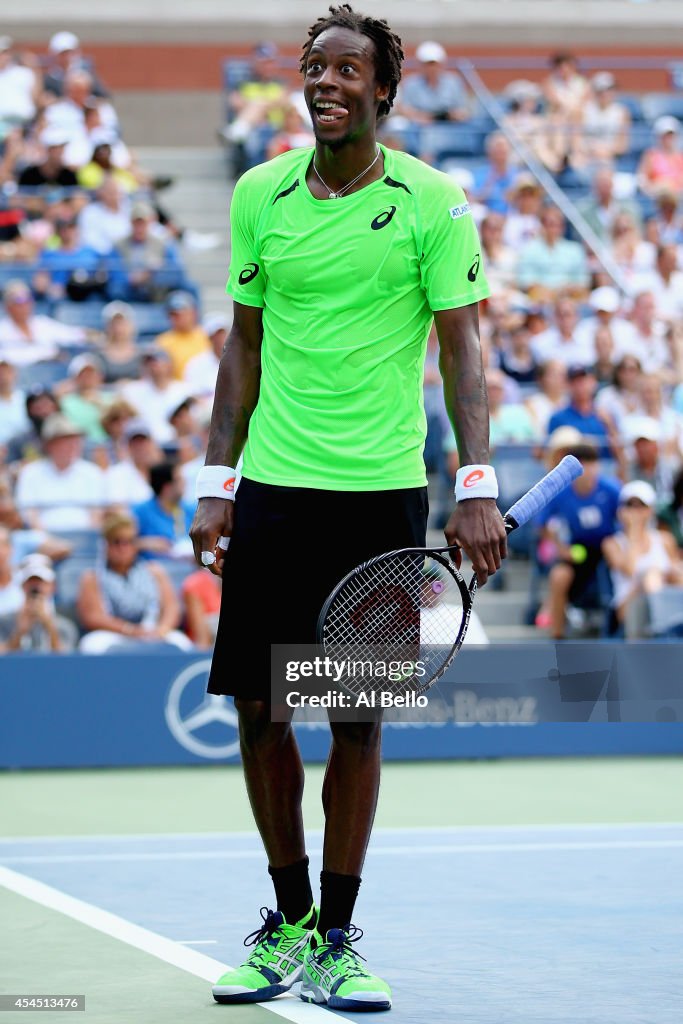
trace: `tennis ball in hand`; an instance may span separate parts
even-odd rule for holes
[[[570,552],[572,560],[575,564],[580,564],[586,561],[587,551],[586,547],[580,544],[575,544],[570,547]]]

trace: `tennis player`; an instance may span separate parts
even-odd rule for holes
[[[390,986],[370,972],[351,942],[361,934],[351,923],[376,806],[380,772],[380,723],[331,724],[332,741],[322,794],[326,822],[319,906],[313,896],[305,848],[301,803],[305,775],[292,727],[270,717],[270,643],[315,643],[315,626],[324,599],[341,577],[365,559],[390,549],[426,545],[427,494],[423,452],[426,428],[422,399],[423,365],[431,322],[436,320],[446,398],[460,452],[455,509],[444,531],[449,544],[459,543],[470,558],[481,585],[499,568],[507,546],[494,472],[488,464],[488,411],[478,331],[477,303],[487,295],[476,229],[463,191],[444,174],[376,142],[377,122],[390,111],[401,75],[402,44],[387,24],[341,5],[313,25],[303,48],[304,91],[315,134],[315,149],[294,150],[247,172],[236,185],[231,208],[231,258],[228,289],[234,300],[234,322],[219,369],[206,463],[197,481],[198,508],[191,532],[198,563],[216,558],[210,570],[224,577],[221,612],[208,691],[234,696],[239,716],[242,759],[250,802],[265,847],[277,910],[262,910],[262,926],[245,941],[255,948],[242,966],[222,976],[212,990],[217,1002],[234,1003],[269,1000],[301,980],[301,998],[345,1010],[377,1010],[391,1007]],[[243,453],[243,477],[234,495],[235,466]],[[220,536],[232,538],[226,553],[217,544]]]

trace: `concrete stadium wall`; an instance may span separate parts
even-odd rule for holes
[[[288,57],[296,58],[308,25],[328,7],[328,0],[264,0],[257,6],[226,0],[165,1],[161,18],[159,0],[114,0],[108,5],[94,5],[83,0],[63,0],[58,6],[48,0],[26,0],[3,18],[3,32],[12,35],[18,44],[44,54],[51,33],[62,28],[76,31],[103,80],[114,91],[126,137],[131,145],[207,145],[222,122],[220,96],[222,63],[225,57],[247,55],[255,41],[265,38],[276,39]],[[422,39],[439,38],[453,57],[477,58],[483,56],[546,58],[553,49],[570,47],[581,57],[604,55],[655,59],[652,69],[618,71],[620,87],[634,91],[664,91],[671,85],[667,65],[672,59],[683,61],[683,0],[653,0],[644,4],[623,0],[574,0],[573,4],[557,0],[379,0],[358,0],[359,8],[388,18],[404,39],[409,57]],[[481,76],[494,91],[514,77],[541,78],[545,70],[486,70]]]
[[[408,42],[437,36],[444,43],[500,45],[504,44],[567,45],[667,45],[683,25],[683,4],[678,0],[653,0],[638,3],[624,0],[477,0],[358,0],[357,8],[376,16],[387,17]],[[35,38],[61,28],[69,28],[92,42],[103,40],[122,42],[210,42],[220,39],[234,43],[247,42],[266,35],[281,42],[299,43],[303,29],[327,10],[329,0],[260,0],[259,5],[247,5],[239,0],[166,0],[161,6],[157,0],[113,0],[104,6],[77,0],[25,0],[10,12],[4,12],[3,30],[19,38]]]

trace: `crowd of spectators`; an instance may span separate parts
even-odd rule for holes
[[[215,239],[183,231],[158,199],[171,180],[146,172],[124,141],[114,100],[71,32],[57,32],[41,57],[16,46],[9,37],[0,38],[0,415],[0,651],[81,649],[88,654],[124,644],[170,643],[180,648],[209,643],[216,600],[195,577],[187,530],[191,516],[194,475],[203,458],[219,356],[229,325],[223,312],[201,316],[197,293],[183,267],[183,247],[208,247]],[[186,621],[189,635],[176,628]]]
[[[158,301],[174,288],[186,287],[180,252],[183,244],[213,244],[213,239],[185,233],[159,201],[159,193],[173,182],[171,178],[152,175],[139,165],[123,138],[113,98],[97,77],[73,32],[58,32],[51,37],[45,57],[17,48],[10,37],[0,37],[0,264],[21,264],[27,268],[23,278],[31,285],[35,298],[46,304],[65,298],[78,301],[90,296],[139,302]]]
[[[0,40],[0,186],[0,272],[7,270],[0,321],[0,649],[100,650],[154,643],[210,645],[221,592],[207,572],[193,572],[187,537],[196,471],[203,462],[214,383],[229,324],[224,311],[201,316],[196,295],[183,277],[179,229],[158,202],[159,183],[139,167],[121,138],[114,103],[70,33],[56,34],[46,64],[14,50],[10,40]],[[487,119],[438,42],[420,44],[381,135],[386,145],[407,149],[445,170],[462,186],[480,228],[483,264],[494,294],[481,308],[481,334],[491,415],[491,443],[505,505],[568,450],[582,460],[585,475],[554,503],[518,552],[531,559],[533,575],[546,581],[546,596],[531,614],[556,639],[565,636],[575,610],[597,602],[611,631],[644,635],[650,594],[682,585],[683,501],[683,249],[683,166],[679,122],[665,111],[637,124],[610,71],[584,76],[570,54],[556,54],[543,81],[512,81],[503,92],[500,123]],[[275,45],[265,42],[255,49],[251,69],[231,84],[227,97],[232,116],[223,134],[236,154],[236,170],[313,141],[300,93],[291,91]],[[439,387],[437,339],[429,339],[425,377],[428,468],[450,488],[459,458]],[[605,250],[591,251],[541,185],[534,160],[551,174]],[[66,629],[55,613],[67,613],[79,632]]]

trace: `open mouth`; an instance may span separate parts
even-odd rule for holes
[[[323,123],[333,123],[342,119],[348,115],[348,111],[346,107],[338,101],[316,101],[313,105],[314,112],[318,120]]]

